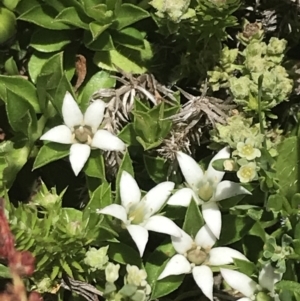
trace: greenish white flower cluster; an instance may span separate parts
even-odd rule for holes
[[[93,272],[97,270],[103,270],[105,269],[109,259],[107,255],[108,246],[97,249],[93,247],[88,250],[85,255],[84,262],[88,267],[89,265],[90,270]]]
[[[289,77],[287,71],[281,64],[283,60],[287,42],[286,40],[272,37],[268,44],[262,42],[263,32],[260,24],[246,22],[244,25],[244,31],[238,35],[238,38],[245,47],[243,50],[223,48],[220,63],[213,71],[208,72],[209,78],[209,82],[214,92],[222,88],[229,88],[235,102],[243,107],[246,111],[259,112],[258,96],[259,87],[258,79],[263,76],[262,88],[261,109],[266,112],[282,102],[287,101],[293,87],[293,82]],[[268,114],[270,118],[273,115]]]
[[[239,114],[228,118],[227,125],[217,124],[215,129],[211,131],[212,140],[218,144],[223,144],[228,145],[234,150],[232,153],[232,158],[224,161],[223,166],[226,171],[237,171],[237,175],[241,183],[247,183],[257,179],[258,175],[257,173],[260,169],[261,151],[265,137],[260,133],[259,124],[253,124],[252,118],[246,118],[242,115]],[[267,149],[272,156],[276,156],[275,143],[267,137],[266,139]]]
[[[105,270],[106,281],[107,281],[104,293],[106,300],[113,301],[125,300],[128,301],[145,301],[150,299],[151,288],[147,281],[147,275],[146,270],[140,269],[136,266],[132,266],[127,263],[126,269],[126,273],[124,277],[124,285],[119,291],[114,283],[119,277],[119,273],[120,265],[118,264],[108,263]]]

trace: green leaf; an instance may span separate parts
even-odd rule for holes
[[[14,181],[18,173],[25,164],[26,163],[31,150],[32,144],[28,139],[22,136],[17,135],[10,141],[9,141],[7,149],[5,153],[6,166],[3,172],[4,185],[8,189],[10,188]]]
[[[284,196],[279,194],[274,194],[276,195],[270,195],[267,202],[267,208],[270,210],[276,211],[280,211],[281,210],[284,203],[285,202],[287,202],[287,200]]]
[[[93,193],[91,198],[89,202],[86,206],[84,210],[84,212],[88,211],[90,212],[94,212],[97,210],[95,209],[100,209],[112,204],[112,200],[111,189],[110,183],[105,182],[97,188]]]
[[[91,42],[96,40],[106,29],[110,27],[111,24],[106,24],[104,25],[100,23],[100,24],[97,22],[92,22],[89,24],[89,28],[92,35],[92,40]]]
[[[37,78],[41,72],[43,66],[49,58],[53,56],[53,54],[51,53],[43,53],[35,51],[34,51],[29,60],[28,65],[28,71],[32,82],[35,83],[36,83]]]
[[[26,21],[30,23],[33,23],[39,26],[47,29],[56,30],[60,30],[69,29],[73,27],[64,23],[57,22],[53,22],[57,14],[56,10],[50,6],[46,4],[40,4],[38,5],[33,7],[29,10],[20,15],[18,18],[20,20]]]
[[[278,282],[275,284],[275,288],[276,292],[277,290],[282,291],[280,290],[285,290],[297,293],[298,294],[300,294],[300,284],[296,282],[293,281],[283,280]]]
[[[221,231],[220,238],[217,242],[217,246],[222,246],[234,243],[234,242],[238,241],[247,234],[254,224],[255,222],[254,220],[247,216],[236,216],[228,214],[229,215],[222,215],[222,224],[227,226],[223,226]]]
[[[195,237],[198,232],[205,223],[204,221],[198,205],[196,203],[194,199],[192,199],[187,209],[183,226],[183,230],[187,233],[192,237]]]
[[[95,51],[101,50],[102,51],[109,51],[115,49],[114,45],[113,40],[109,32],[105,31],[98,36],[94,41],[91,33],[86,31],[84,35],[84,43],[86,46],[88,48]]]
[[[52,271],[50,275],[50,279],[53,280],[57,277],[60,271],[60,266],[55,266],[57,265],[53,266],[52,267]]]
[[[101,155],[99,150],[93,150],[84,168],[84,172],[85,172],[87,176],[101,179],[105,180],[105,165],[104,160],[102,155]]]
[[[118,32],[114,33],[114,43],[116,43],[124,46],[130,48],[134,49],[139,50],[144,48],[144,37],[141,32],[134,28],[128,27]]]
[[[111,88],[115,86],[115,79],[111,77],[109,73],[105,71],[102,70],[93,75],[86,84],[81,92],[79,96],[81,109],[84,111],[86,110],[93,94],[98,90],[106,88]]]
[[[5,70],[6,71],[8,75],[19,75],[19,71],[16,63],[13,57],[9,57],[11,58],[8,58],[5,62],[4,66]]]
[[[144,156],[144,163],[148,173],[150,177],[154,182],[158,184],[159,183],[167,180],[169,167],[169,163],[166,159],[159,157],[153,157],[145,155]]]
[[[51,162],[61,159],[69,155],[70,149],[70,145],[67,145],[50,142],[42,146],[38,153],[33,166],[33,170],[41,167]]]
[[[68,276],[73,278],[74,277],[71,269],[67,262],[62,259],[60,259],[60,262],[63,269],[67,274]]]
[[[56,16],[56,17],[54,21],[58,21],[68,24],[87,30],[89,30],[89,28],[88,23],[89,23],[91,19],[90,19],[84,14],[79,12],[79,10],[74,7],[68,7],[64,9]]]
[[[299,149],[299,140],[296,136],[284,139],[282,143],[277,148],[278,152],[278,156],[275,165],[274,169],[276,170],[276,177],[278,178],[281,192],[287,199],[291,199],[295,193],[300,192],[299,170],[300,166]]]
[[[135,132],[133,123],[129,123],[124,127],[123,128],[118,135],[119,138],[127,144],[131,146],[134,145],[139,145],[139,143],[136,139],[136,134]]]
[[[31,105],[27,101],[27,100],[12,91],[7,88],[7,96],[6,109],[9,122],[12,128],[16,132],[22,132],[26,136],[30,138],[33,133],[37,130],[37,120],[36,115]]]
[[[114,71],[118,71],[116,67],[130,73],[141,74],[147,72],[147,65],[153,55],[151,47],[148,41],[144,40],[144,47],[139,51],[122,46],[121,45],[116,49],[108,51],[99,51],[95,53],[93,60],[97,66],[106,70]]]
[[[150,16],[148,12],[141,8],[135,5],[127,3],[121,5],[121,6],[117,11],[116,15],[117,25],[116,29],[120,30],[121,29],[137,22]]]
[[[42,52],[48,53],[62,50],[66,45],[72,42],[75,38],[76,37],[74,32],[73,31],[63,30],[58,31],[45,29],[38,29],[40,30],[35,31],[32,36],[30,46],[39,51]]]
[[[109,258],[121,264],[127,265],[125,264],[135,265],[139,267],[143,266],[142,265],[142,262],[139,253],[135,250],[125,244],[121,243],[117,242],[119,243],[110,243],[109,246],[108,252]]]
[[[147,283],[151,286],[152,290],[151,300],[153,300],[169,294],[177,289],[181,284],[183,280],[185,275],[171,276],[164,279],[158,281],[157,279],[164,269],[168,261],[175,253],[175,251],[171,243],[170,244],[168,239],[163,243],[148,257],[145,265],[145,269],[147,273]]]
[[[38,99],[37,96],[36,90],[32,83],[31,83],[27,80],[21,77],[17,76],[10,76],[0,75],[0,97],[6,104],[7,100],[7,94],[6,89],[7,89],[24,98],[34,109],[36,113],[40,113],[41,112]]]
[[[0,278],[11,278],[11,276],[10,271],[8,267],[3,265],[4,264],[0,264]]]

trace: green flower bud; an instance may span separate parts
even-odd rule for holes
[[[119,277],[119,272],[120,266],[121,265],[117,264],[116,265],[110,262],[106,265],[105,272],[106,281],[109,283],[114,283]]]
[[[268,46],[267,47],[267,54],[270,55],[281,55],[285,51],[287,43],[287,41],[283,39],[279,39],[275,37],[272,37],[269,42]]]
[[[89,266],[91,271],[102,270],[104,270],[107,264],[109,259],[107,255],[108,245],[107,247],[103,247],[99,249],[93,248],[93,247],[89,249],[90,250],[86,252],[84,260],[84,263]]]
[[[168,18],[170,18],[173,22],[177,23],[180,22],[181,18],[188,12],[188,9],[190,4],[190,0],[175,0],[177,1],[171,0],[153,0],[148,3],[151,5],[157,10],[156,14],[160,17],[164,18],[166,14]]]
[[[230,65],[234,63],[237,57],[238,53],[238,49],[229,49],[228,47],[224,47],[223,51],[222,49],[221,60],[220,58],[222,66]]]
[[[261,292],[257,293],[256,297],[256,301],[272,301],[274,300],[271,296],[264,292]]]
[[[127,272],[127,278],[126,276],[127,281],[127,285],[128,284],[134,285],[138,287],[143,286],[141,287],[146,287],[147,283],[146,278],[147,280],[147,275],[146,271],[141,269],[141,270],[136,266],[132,266],[128,264],[127,264],[126,268]]]
[[[248,70],[252,73],[252,72],[261,74],[265,69],[265,60],[259,56],[247,56],[245,61],[245,65]]]
[[[40,293],[42,293],[51,292],[53,288],[53,281],[48,277],[44,278],[40,281],[41,282],[36,283],[37,288],[35,289]]]
[[[249,97],[249,86],[251,81],[248,77],[244,76],[243,77],[237,78],[234,77],[230,78],[229,82],[230,86],[230,89],[234,97],[239,100],[243,100]]]
[[[8,40],[15,34],[16,30],[16,18],[14,13],[7,9],[2,7],[1,9],[0,7],[0,21],[1,19],[0,26],[0,45]]]
[[[266,43],[262,42],[257,42],[259,41],[254,40],[245,48],[244,53],[245,54],[248,56],[261,56],[266,54],[266,51],[267,47]]]

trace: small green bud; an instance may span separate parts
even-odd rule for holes
[[[84,262],[85,264],[89,266],[91,271],[102,270],[104,270],[108,262],[108,258],[109,259],[107,255],[108,246],[97,249],[93,247],[88,250],[85,255]]]
[[[147,276],[147,275],[146,271],[141,269],[141,270],[136,266],[132,266],[128,264],[127,264],[126,268],[127,272],[127,277],[126,277],[128,285],[129,283],[138,287],[140,286],[145,287],[147,284],[147,280],[146,282]]]
[[[257,293],[256,297],[256,301],[272,301],[274,300],[271,296],[264,292],[261,292]]]
[[[260,56],[260,57],[266,54],[266,51],[267,47],[266,43],[262,42],[257,42],[259,41],[254,40],[245,48],[244,53],[245,55],[250,56]]]
[[[249,88],[251,81],[248,77],[244,76],[238,78],[233,77],[229,79],[230,89],[234,97],[239,100],[243,100],[248,98],[249,94]]]
[[[269,42],[268,46],[267,47],[267,54],[270,55],[281,55],[285,51],[287,43],[287,41],[283,39],[279,39],[275,37],[272,37]]]
[[[114,283],[119,277],[119,272],[120,266],[121,265],[117,264],[116,265],[110,262],[106,265],[105,272],[106,281],[109,283]]]
[[[228,47],[224,47],[223,51],[222,49],[221,59],[221,63],[226,69],[226,65],[230,65],[234,63],[237,57],[238,53],[238,49],[229,49]]]

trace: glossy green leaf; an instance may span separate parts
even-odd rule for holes
[[[127,3],[125,3],[121,5],[121,6],[117,11],[117,29],[119,30],[137,22],[150,16],[148,12],[141,8],[135,5]]]
[[[126,264],[135,265],[139,267],[141,267],[142,263],[139,253],[135,250],[125,244],[121,243],[110,243],[109,246],[108,252],[109,258],[113,260],[118,263],[126,265]]]
[[[91,99],[92,95],[97,91],[104,88],[113,88],[115,85],[115,79],[111,77],[109,73],[105,71],[99,71],[91,77],[84,87],[79,96],[80,102],[81,107],[84,112],[87,108]]]
[[[69,155],[70,149],[70,145],[58,144],[59,143],[50,142],[42,146],[38,153],[33,166],[33,170],[41,167],[51,162],[61,159]]]
[[[91,198],[89,202],[85,208],[84,211],[94,212],[97,210],[95,209],[100,209],[105,207],[111,204],[112,202],[111,187],[109,183],[105,182],[97,188],[93,193]]]
[[[60,30],[69,29],[73,27],[64,23],[57,22],[53,22],[57,14],[58,15],[57,11],[52,7],[46,4],[42,4],[44,5],[38,5],[33,7],[19,16],[18,19],[32,23],[44,28],[54,30]]]
[[[90,20],[87,16],[82,13],[81,13],[74,7],[68,7],[64,9],[56,16],[55,21],[59,21],[66,24],[69,24],[73,26],[87,30],[89,29],[88,22],[89,24]]]
[[[5,102],[7,102],[7,94],[6,89],[9,89],[11,91],[27,100],[27,101],[34,109],[36,113],[39,113],[40,111],[39,101],[38,100],[36,90],[32,83],[22,77],[18,76],[10,76],[0,75],[0,98]]]
[[[105,165],[104,160],[102,155],[101,155],[99,150],[95,150],[93,151],[92,151],[90,156],[84,168],[84,171],[88,177],[93,177],[105,180]]]
[[[36,31],[35,31],[32,36],[30,46],[39,51],[42,52],[48,53],[62,50],[65,46],[72,42],[75,38],[76,37],[73,31],[62,30],[58,32],[59,31],[44,29],[40,29]]]
[[[199,207],[193,198],[187,209],[183,226],[182,229],[192,237],[195,237],[198,232],[202,227],[205,223],[204,221],[201,213]]]

